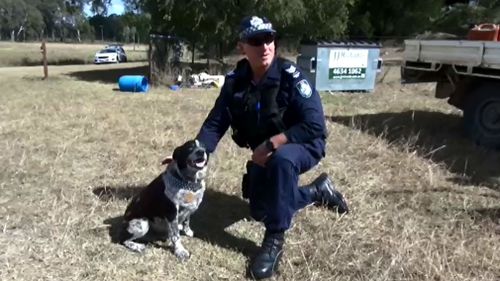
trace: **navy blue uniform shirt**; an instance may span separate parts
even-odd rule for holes
[[[246,77],[249,84],[248,87],[257,87],[257,89],[262,89],[270,85],[280,84],[280,91],[277,97],[277,102],[279,107],[286,106],[287,108],[282,117],[287,129],[284,133],[287,138],[289,143],[297,143],[304,144],[314,157],[321,158],[325,156],[325,144],[326,132],[325,119],[320,97],[318,92],[314,89],[296,65],[289,61],[279,64],[276,57],[265,75],[258,85],[253,85],[251,77],[252,73],[249,63],[245,59],[239,62],[237,68],[233,71],[226,75],[226,80],[241,77]],[[218,143],[229,127],[230,125],[230,114],[228,109],[234,94],[225,83],[213,107],[202,126],[196,138],[204,144],[206,148],[210,153],[214,151]]]

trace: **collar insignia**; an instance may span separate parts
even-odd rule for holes
[[[286,72],[290,74],[294,73],[296,71],[296,67],[294,65],[290,65],[287,69],[285,69]]]

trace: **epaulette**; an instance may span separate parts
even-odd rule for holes
[[[300,71],[294,63],[288,60],[284,60],[284,62],[282,66],[282,71],[295,79],[299,77],[300,75]]]

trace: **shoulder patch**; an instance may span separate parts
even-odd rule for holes
[[[235,75],[235,71],[233,70],[226,74],[227,77],[231,77]]]
[[[293,74],[293,78],[295,78],[295,79],[299,77],[300,76],[300,72],[299,71],[295,71]]]
[[[302,96],[305,98],[309,98],[312,94],[312,89],[307,81],[308,80],[302,79],[296,85],[296,87],[300,94]]]
[[[290,65],[289,67],[285,69],[286,72],[290,74],[294,73],[296,71],[296,67],[294,65]]]

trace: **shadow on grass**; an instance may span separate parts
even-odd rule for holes
[[[253,241],[243,238],[235,237],[223,229],[244,218],[249,218],[248,207],[247,203],[239,197],[233,195],[229,195],[215,190],[207,189],[202,202],[199,208],[193,215],[191,219],[191,227],[195,233],[195,237],[207,242],[212,243],[224,248],[240,252],[245,255],[250,255],[256,252],[257,246]],[[94,194],[104,201],[108,201],[113,199],[128,200],[146,186],[134,186],[112,187],[98,187],[93,190]],[[113,243],[119,243],[121,232],[123,228],[123,216],[107,218],[104,223],[109,225],[109,234]],[[166,232],[164,227],[157,225],[153,225],[154,232],[146,238],[146,242],[150,242],[154,243],[157,240],[164,240]]]
[[[500,234],[500,207],[496,207],[465,208],[461,207],[459,202],[457,206],[450,208],[442,208],[436,205],[435,201],[430,199],[431,195],[433,199],[445,197],[450,193],[457,194],[462,194],[465,198],[474,191],[462,191],[446,187],[438,187],[421,190],[405,189],[398,189],[374,192],[369,193],[375,198],[381,197],[390,202],[398,202],[398,209],[409,208],[417,211],[430,217],[437,217],[442,218],[444,212],[451,213],[455,219],[460,220],[466,217],[470,218],[474,221],[474,225],[479,226],[486,231],[490,231],[492,226],[495,233]],[[493,193],[486,193],[479,196],[489,198],[500,200],[500,195]],[[418,202],[418,206],[415,206],[415,195],[422,196]],[[471,226],[467,220],[466,225]]]
[[[126,66],[119,68],[106,68],[106,65],[101,65],[104,69],[91,70],[72,72],[68,74],[68,75],[77,79],[89,82],[93,82],[114,83],[112,84],[118,83],[119,78],[124,75],[142,75],[147,77],[149,74],[149,66],[127,67]]]
[[[436,193],[450,193],[461,194],[465,195],[470,194],[470,192],[464,191],[458,191],[455,189],[447,187],[433,187],[435,188],[430,188],[422,190],[421,189],[417,191],[414,189],[398,189],[382,191],[382,193],[383,193],[389,196],[394,195],[394,196],[399,195],[409,195],[417,193],[425,193],[429,194]],[[500,194],[488,193],[487,193],[480,195],[483,197],[496,199],[500,200]],[[371,195],[375,197],[379,195],[380,195],[380,191],[375,191],[377,192],[370,192],[370,196]]]
[[[500,208],[482,208],[478,209],[470,210],[470,214],[472,218],[476,221],[486,220],[485,219],[493,221],[495,223],[500,227]]]
[[[350,127],[386,140],[393,145],[403,150],[409,149],[416,151],[420,156],[431,160],[436,163],[443,164],[455,177],[448,179],[458,184],[468,184],[483,185],[500,192],[500,169],[498,165],[500,161],[500,152],[477,146],[463,135],[461,116],[438,112],[416,111],[406,111],[394,113],[382,113],[346,116],[328,116],[327,120]]]

